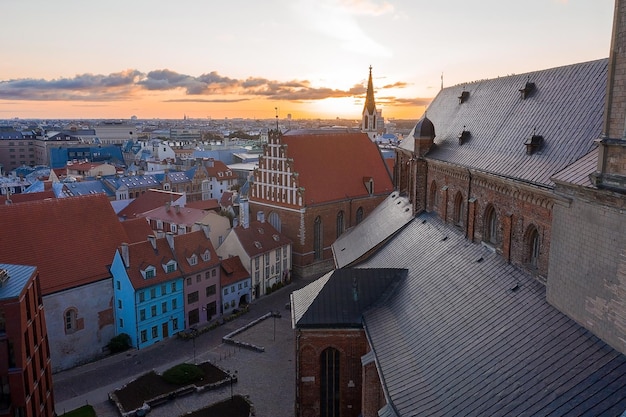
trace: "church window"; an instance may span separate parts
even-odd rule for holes
[[[432,181],[430,189],[430,196],[429,200],[430,206],[430,210],[433,211],[435,210],[438,204],[438,200],[437,185],[435,181]]]
[[[320,360],[320,417],[338,417],[340,414],[340,355],[339,351],[333,348],[327,348],[322,352]]]
[[[497,216],[494,207],[490,205],[487,208],[485,216],[485,241],[492,244],[497,244]]]
[[[344,224],[344,213],[343,211],[339,211],[337,215],[336,233],[337,239],[342,233],[343,235],[345,225]]]
[[[321,217],[317,216],[314,222],[314,259],[317,260],[322,259],[322,245],[323,247],[322,239],[322,235],[323,229]]]
[[[362,207],[359,207],[356,212],[356,224],[358,224],[363,220],[364,212]]]
[[[463,196],[461,192],[457,192],[454,202],[453,220],[454,224],[458,226],[462,226],[463,222],[463,209],[464,207]]]
[[[537,269],[540,252],[540,247],[539,234],[535,226],[531,225],[527,233],[527,243],[528,259],[528,263],[533,267]]]

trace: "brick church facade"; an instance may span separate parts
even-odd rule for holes
[[[441,90],[415,128],[396,150],[393,198],[406,203],[415,217],[395,224],[378,208],[357,228],[363,231],[342,236],[332,246],[338,269],[292,295],[292,320],[297,336],[296,408],[300,416],[510,415],[619,416],[626,411],[626,138],[626,92],[622,68],[626,62],[626,0],[617,0],[610,58],[445,88]],[[366,271],[384,278],[389,268],[403,268],[407,271],[374,290],[361,275]],[[366,305],[350,298],[366,288],[379,295]],[[364,243],[363,236],[373,235],[383,225],[389,238]],[[346,324],[344,315],[358,304],[360,316]],[[339,286],[346,274],[353,280]],[[340,255],[342,250],[353,251],[350,257]]]

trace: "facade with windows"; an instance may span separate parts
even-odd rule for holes
[[[130,244],[124,244],[116,251],[111,267],[113,277],[114,311],[115,334],[129,334],[133,348],[141,349],[172,336],[185,328],[184,282],[179,263],[165,238],[159,239],[152,236],[146,241]]]
[[[263,212],[269,223],[293,242],[293,271],[296,276],[312,277],[331,270],[333,266],[332,244],[343,232],[361,222],[393,189],[391,176],[376,144],[372,142],[366,133],[343,130],[308,130],[283,133],[271,131],[259,160],[259,167],[255,170],[249,196],[251,212],[254,217]]]
[[[217,250],[218,255],[223,259],[238,256],[250,276],[252,289],[251,298],[254,299],[267,294],[278,287],[291,281],[292,255],[292,243],[290,239],[275,229],[272,225],[265,221],[261,212],[259,216],[259,220],[251,222],[247,220],[247,202],[244,198],[239,209],[242,216],[241,224],[231,230]]]
[[[51,364],[43,302],[40,290],[39,275],[36,267],[20,265],[0,264],[0,416],[55,417]]]
[[[252,299],[252,282],[250,277],[250,273],[246,270],[238,256],[222,259],[221,264],[222,311],[225,314],[232,313],[237,309],[242,308],[248,305]]]

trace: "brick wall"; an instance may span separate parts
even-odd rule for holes
[[[549,191],[526,185],[516,184],[487,174],[474,172],[467,169],[438,161],[429,160],[426,174],[421,179],[426,189],[425,195],[427,200],[425,203],[417,203],[418,207],[423,207],[434,212],[448,223],[460,229],[469,240],[479,242],[487,240],[485,232],[487,226],[485,217],[489,206],[495,210],[497,223],[496,244],[490,246],[508,261],[525,269],[536,276],[539,281],[545,282],[548,270],[551,235],[552,209],[556,197]],[[531,258],[530,232],[535,228],[539,236],[540,248],[536,266],[530,264]]]
[[[557,192],[566,193],[572,198],[570,205],[555,205],[547,296],[549,302],[622,353],[626,353],[626,198],[613,193],[601,191],[586,191],[578,194],[562,187],[557,187]]]
[[[292,259],[293,273],[295,277],[305,278],[317,276],[333,269],[334,263],[331,246],[337,237],[337,216],[341,210],[344,214],[344,231],[356,224],[358,208],[363,208],[363,218],[367,217],[388,195],[374,195],[360,198],[348,199],[330,203],[307,207],[301,210],[294,210],[278,206],[270,207],[250,201],[251,218],[256,218],[258,212],[262,210],[267,220],[273,211],[279,215],[281,223],[281,233],[293,241]],[[315,219],[319,216],[322,221],[322,255],[319,259],[315,259],[314,244],[314,231]]]
[[[380,382],[380,378],[374,361],[363,366],[362,370],[363,374],[362,379],[363,383],[362,392],[362,408],[361,412],[363,417],[378,417],[378,411],[387,403]]]
[[[340,416],[345,417],[358,417],[361,412],[361,401],[362,373],[361,358],[367,351],[367,342],[364,331],[360,329],[328,329],[312,330],[305,329],[298,331],[296,351],[297,355],[297,372],[296,407],[298,411],[298,416],[305,417],[320,416],[320,369],[322,352],[329,347],[339,350],[340,355]]]

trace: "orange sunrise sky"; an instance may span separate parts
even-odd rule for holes
[[[111,0],[99,2],[70,0],[2,0],[0,80],[0,119],[19,118],[175,118],[273,118],[277,107],[281,117],[360,119],[369,68],[371,64],[377,105],[385,118],[417,119],[441,87],[455,85],[478,80],[532,71],[609,57],[614,0],[435,0],[325,0],[211,1]]]

